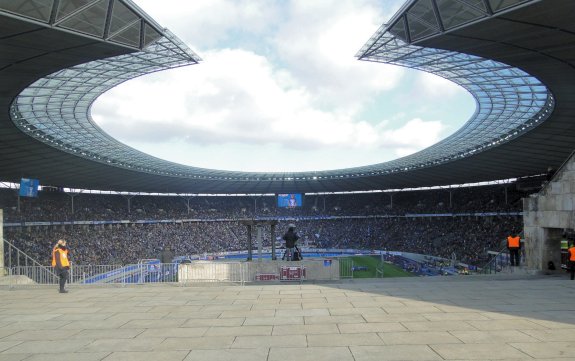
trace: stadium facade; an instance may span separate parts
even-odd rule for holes
[[[176,67],[197,64],[201,59],[175,36],[159,25],[129,0],[54,0],[50,1],[17,0],[0,3],[0,76],[3,86],[0,105],[0,181],[18,182],[21,177],[38,178],[42,185],[120,191],[186,193],[259,193],[355,191],[444,185],[520,177],[544,173],[548,167],[558,168],[575,147],[575,128],[573,118],[575,95],[572,88],[575,78],[575,32],[569,15],[575,11],[575,2],[569,0],[409,0],[395,16],[379,29],[356,55],[361,60],[397,64],[437,74],[462,86],[474,96],[478,105],[475,113],[457,132],[440,142],[415,154],[388,162],[360,167],[327,171],[282,173],[238,172],[190,167],[158,159],[126,146],[103,132],[91,119],[90,107],[97,97],[114,86],[135,77]]]

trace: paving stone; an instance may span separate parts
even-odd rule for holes
[[[73,339],[129,339],[134,338],[142,334],[146,329],[129,329],[92,329],[77,331],[74,335],[69,338]]]
[[[147,329],[154,328],[152,329],[166,328],[170,328],[177,327],[183,324],[187,320],[179,319],[158,319],[160,320],[152,319],[138,319],[125,322],[120,328],[132,328],[143,329],[141,328]]]
[[[70,353],[78,351],[91,342],[88,340],[69,340],[65,342],[61,342],[40,340],[36,340],[32,341],[11,341],[0,342],[0,350],[5,349],[1,352],[4,354],[20,353],[35,354],[49,354]],[[15,344],[8,348],[4,348],[5,343],[13,342]]]
[[[212,337],[173,337],[167,338],[160,344],[153,347],[155,351],[165,350],[169,351],[174,350],[184,350],[207,349],[223,349],[230,348],[235,338],[234,336],[214,336]]]
[[[161,330],[155,329],[147,329],[136,336],[139,338],[155,338],[162,337],[166,338],[189,337],[199,337],[204,336],[209,327],[192,327],[194,328],[186,327],[180,327],[178,328],[162,328]]]
[[[307,335],[308,347],[324,347],[351,346],[374,345],[383,345],[384,343],[382,339],[375,333],[354,333],[352,334],[311,334]]]
[[[444,331],[434,331],[432,332],[391,332],[379,333],[379,337],[383,340],[384,344],[389,345],[408,345],[413,344],[426,345],[448,343],[462,343],[462,341],[448,332]]]
[[[25,361],[98,361],[106,359],[106,361],[111,352],[105,352],[81,353],[77,352],[75,353],[45,354],[24,355],[26,356]],[[0,354],[0,361],[4,360]]]
[[[282,336],[240,336],[236,337],[233,343],[232,348],[249,348],[282,347],[307,347],[307,341],[305,335],[292,335],[288,337]]]
[[[292,317],[251,317],[245,319],[244,325],[304,325],[304,316],[294,316]]]
[[[42,361],[45,359],[34,358],[34,355],[24,354],[0,354],[0,361],[21,361],[25,359],[29,360]],[[43,356],[45,355],[40,355]]]
[[[466,321],[430,321],[428,322],[401,322],[408,330],[413,331],[445,331],[468,330],[478,330]]]
[[[165,338],[145,338],[123,339],[97,339],[91,342],[79,350],[79,352],[96,352],[105,351],[109,352],[122,351],[137,351],[141,352],[148,351],[152,351],[154,347],[162,343]]]
[[[189,351],[146,351],[144,352],[113,352],[103,360],[107,361],[180,361],[184,360],[189,353]]]
[[[500,360],[507,360],[512,359],[525,358],[526,354],[522,352],[518,349],[507,344],[501,343],[496,344],[491,344],[488,346],[484,344],[440,344],[430,345],[430,347],[442,357],[448,360],[454,359],[471,360],[479,359]]]
[[[10,349],[22,343],[23,341],[14,340],[12,341],[0,341],[0,352],[2,352]]]
[[[44,330],[24,330],[3,338],[2,341],[12,340],[23,341],[29,341],[36,340],[40,341],[45,340],[67,340],[74,337],[80,330],[52,330],[48,332]]]
[[[223,326],[240,326],[245,323],[246,319],[242,317],[236,318],[225,318],[219,319],[221,318],[193,319],[189,319],[179,326],[181,327],[199,327],[206,328],[204,327]]]
[[[268,361],[269,348],[253,348],[249,349],[230,349],[208,350],[191,350],[184,361],[204,361],[208,360],[213,361]]]
[[[524,332],[516,330],[496,330],[492,331],[450,331],[451,334],[459,339],[464,343],[479,343],[492,344],[516,342],[536,342],[540,341],[536,337],[532,337]],[[575,336],[574,334],[573,340],[575,340]]]
[[[309,325],[300,324],[296,325],[277,325],[273,327],[272,335],[276,336],[289,335],[299,335],[322,334],[339,334],[340,332],[336,324],[331,324],[325,325],[319,324],[315,324]]]
[[[272,326],[247,326],[243,326],[211,327],[207,330],[204,336],[242,336],[246,335],[255,336],[263,336],[272,334]]]
[[[420,345],[389,345],[387,346],[355,346],[349,347],[352,353],[355,361],[442,361],[443,359],[428,346]]]
[[[548,342],[544,343],[511,343],[510,345],[524,353],[538,360],[545,357],[551,357],[562,358],[571,360],[575,360],[575,350],[572,342]]]
[[[408,331],[406,327],[404,327],[402,323],[396,322],[386,322],[382,323],[366,323],[352,324],[354,323],[346,324],[338,324],[341,333],[346,334],[358,333],[375,332],[373,333],[382,332],[387,332]]]
[[[305,324],[330,324],[328,323],[344,324],[346,323],[353,324],[365,322],[365,319],[360,315],[346,315],[342,316],[305,316],[304,319]]]
[[[291,348],[283,347],[272,347],[270,350],[269,356],[267,361],[317,361],[321,360],[340,361],[354,361],[353,355],[352,355],[348,347],[308,347],[304,348],[300,347]]]

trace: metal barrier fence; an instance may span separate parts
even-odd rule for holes
[[[490,261],[482,267],[479,273],[485,274],[506,273],[513,273],[515,268],[510,265],[510,255],[506,246],[498,252],[489,251],[488,253],[491,257]],[[524,249],[522,248],[520,252],[520,264],[523,265],[525,264],[525,258]]]
[[[70,268],[68,283],[74,285],[130,284],[177,282],[177,264],[142,263],[124,266],[116,265],[74,265]],[[38,285],[53,285],[58,283],[58,277],[51,267],[39,266],[17,266],[6,268],[5,275],[0,284],[9,286]]]
[[[321,281],[330,281],[353,277],[353,261],[345,260],[343,266],[335,260],[310,260],[299,262],[211,262],[198,261],[190,263],[174,264],[163,264],[151,261],[127,265],[72,265],[69,274],[68,284],[73,286],[98,285],[114,284],[118,285],[164,283],[177,283],[181,285],[200,283],[233,283],[243,285],[247,282],[263,282],[267,281],[288,282],[302,282],[306,280]],[[8,286],[57,285],[58,277],[51,267],[41,266],[17,266],[6,268],[7,277],[0,277],[0,285]]]
[[[353,259],[349,258],[341,258],[339,261],[339,268],[340,278],[343,279],[349,279],[353,278],[354,264]]]
[[[8,274],[9,285],[30,285],[35,284],[37,285],[58,284],[58,278],[51,268],[40,266],[17,266],[13,267],[7,268]]]
[[[8,268],[14,267],[25,266],[42,266],[41,264],[29,256],[28,255],[6,239],[4,239],[4,266]]]

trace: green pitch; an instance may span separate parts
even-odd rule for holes
[[[377,271],[378,267],[381,267],[381,261],[379,256],[350,256],[352,257],[341,258],[340,262],[345,259],[349,259],[353,261],[353,267],[367,267],[367,270],[357,270],[353,271],[353,278],[377,278],[382,276]],[[390,263],[383,263],[383,277],[412,277],[414,275]],[[340,274],[343,278],[345,274],[349,275],[351,270],[345,269],[340,266]],[[352,264],[344,261],[343,264]]]

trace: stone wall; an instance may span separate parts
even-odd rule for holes
[[[557,173],[550,182],[546,184],[540,192],[524,199],[523,209],[524,215],[525,261],[528,268],[547,272],[547,265],[549,261],[553,261],[555,265],[560,265],[560,241],[565,230],[575,230],[575,217],[574,213],[575,197],[575,159],[573,155],[568,161]],[[558,266],[556,272],[560,271]]]

